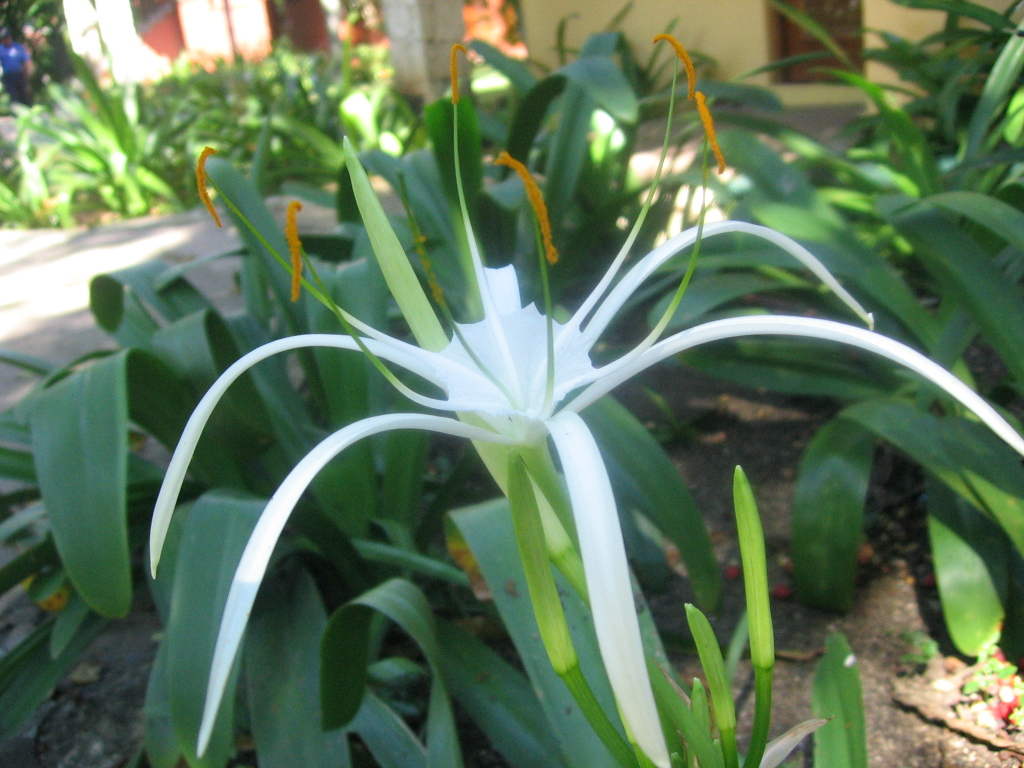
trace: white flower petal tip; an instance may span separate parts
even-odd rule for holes
[[[779,737],[770,742],[766,747],[758,768],[775,768],[785,761],[802,740],[819,728],[831,721],[832,717],[828,719],[813,719],[805,721],[795,726]]]
[[[562,464],[572,508],[577,524],[581,554],[599,648],[623,722],[635,743],[656,766],[668,768],[671,762],[662,730],[648,674],[636,611],[636,607],[619,519],[608,475],[595,440],[582,419],[573,412],[565,412],[549,420],[549,430]]]

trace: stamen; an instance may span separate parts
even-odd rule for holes
[[[695,92],[696,74],[694,65],[689,55],[681,43],[671,35],[667,34],[659,34],[652,39],[655,44],[663,40],[669,43],[674,50],[677,56],[683,63],[686,71],[688,83],[688,89],[687,98],[691,101],[695,99]]]
[[[520,178],[524,184],[529,201],[534,210],[542,236],[545,256],[548,263],[552,265],[558,262],[558,252],[553,244],[551,228],[546,205],[538,185],[524,164],[510,156],[507,152],[503,151],[494,163],[511,168]]]
[[[705,95],[701,92],[696,92],[696,104],[700,118],[703,124],[708,141],[715,156],[718,164],[718,173],[721,174],[725,172],[726,168],[726,162],[718,143],[714,125],[710,112],[707,107]]]
[[[297,228],[297,214],[302,208],[301,202],[294,200],[288,204],[286,213],[285,234],[290,254],[292,275],[290,298],[292,302],[297,302],[300,294],[302,272],[302,247]]]
[[[207,190],[207,175],[205,167],[206,162],[209,156],[217,153],[216,149],[206,146],[202,151],[197,163],[196,172],[196,176],[198,191],[201,201],[209,212],[218,227],[222,227],[222,223]]]
[[[461,44],[457,43],[452,46],[451,54],[450,73],[452,87],[452,103],[457,104],[460,98],[459,89],[459,81],[457,61],[457,52],[461,50],[464,55],[468,55],[466,47]]]

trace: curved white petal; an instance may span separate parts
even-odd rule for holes
[[[647,671],[626,555],[617,512],[608,475],[594,438],[580,417],[573,412],[563,412],[548,422],[549,430],[561,460],[577,526],[581,552],[599,647],[620,713],[630,734],[642,751],[660,768],[669,768],[670,760]]]
[[[644,257],[633,266],[600,304],[583,332],[588,344],[592,345],[604,331],[629,297],[661,266],[680,251],[694,243],[697,237],[697,228],[693,227],[671,238]],[[786,251],[816,276],[860,317],[869,327],[873,327],[873,318],[842,286],[816,257],[794,240],[770,228],[739,221],[725,221],[706,224],[703,231],[703,238],[726,233],[745,233],[761,237]],[[597,301],[595,297],[607,289],[606,277],[574,315],[567,327],[578,328]]]
[[[214,383],[201,400],[189,419],[169,464],[154,510],[150,534],[150,549],[152,573],[155,577],[160,555],[176,502],[189,465],[202,432],[215,407],[230,385],[255,364],[275,354],[305,347],[315,346],[357,350],[358,346],[351,337],[340,335],[310,334],[286,338],[268,343],[245,355],[230,366]],[[443,387],[444,383],[438,376],[438,368],[443,366],[447,378],[454,378],[455,373],[447,370],[455,365],[438,355],[395,340],[386,345],[366,339],[367,347],[377,356],[399,365]],[[420,404],[444,410],[458,410],[451,403],[424,397]]]
[[[308,486],[323,467],[349,445],[363,438],[397,429],[422,429],[477,440],[511,443],[509,439],[446,417],[417,414],[389,414],[365,419],[342,429],[325,439],[306,455],[289,474],[271,498],[256,525],[243,552],[229,591],[213,655],[197,749],[199,756],[204,753],[208,745],[219,705],[223,697],[231,667],[241,641],[248,618],[277,541],[293,509]]]
[[[731,318],[707,323],[678,333],[658,343],[627,365],[616,367],[614,363],[607,368],[615,368],[586,389],[567,406],[566,410],[578,412],[634,375],[659,361],[690,348],[713,341],[746,336],[778,335],[814,338],[843,343],[881,355],[919,374],[944,390],[976,415],[1015,450],[1024,455],[1024,439],[987,402],[951,373],[912,348],[880,334],[833,321],[789,316],[760,316]]]

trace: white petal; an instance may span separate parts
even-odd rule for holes
[[[509,265],[501,268],[485,268],[484,273],[495,307],[499,315],[505,315],[520,309],[522,304],[517,275],[513,266]]]
[[[562,413],[547,423],[562,464],[577,526],[581,552],[599,648],[623,720],[636,744],[660,768],[669,768],[670,762],[647,671],[628,566],[617,512],[608,475],[593,436],[580,417],[574,413]]]
[[[944,390],[971,411],[1013,448],[1024,456],[1024,440],[987,402],[951,373],[912,348],[883,335],[834,321],[786,316],[734,317],[706,323],[671,336],[655,345],[627,365],[616,367],[614,363],[608,367],[610,372],[586,389],[565,408],[577,412],[647,367],[670,356],[705,343],[737,337],[775,335],[815,338],[843,343],[881,355],[914,371]]]
[[[218,709],[224,694],[229,674],[255,599],[277,541],[293,509],[308,486],[323,467],[349,445],[371,435],[398,429],[421,429],[490,442],[512,442],[484,430],[444,417],[416,414],[389,414],[366,419],[346,427],[326,438],[304,457],[289,474],[274,494],[261,515],[243,552],[229,591],[213,655],[197,749],[199,756],[204,753],[209,741]]]
[[[358,347],[352,338],[344,335],[311,334],[291,337],[268,343],[245,355],[230,366],[213,384],[198,404],[187,423],[172,457],[154,508],[150,536],[150,551],[152,572],[155,577],[163,544],[184,478],[202,432],[215,407],[230,385],[252,366],[268,357],[279,353],[310,346],[331,347],[356,351]],[[367,346],[377,356],[395,363],[439,385],[435,363],[453,367],[438,355],[395,340],[386,345],[367,339]],[[455,410],[447,402],[424,398],[424,404],[430,407]],[[448,372],[448,377],[454,377],[456,373]]]
[[[829,720],[819,719],[812,719],[800,723],[769,743],[764,752],[758,768],[775,768],[783,762],[803,739],[814,731],[829,722]]]
[[[670,239],[643,258],[627,272],[597,309],[584,331],[584,336],[592,346],[631,295],[661,266],[680,251],[695,243],[698,228],[694,227]],[[820,279],[870,327],[874,324],[871,316],[838,282],[817,258],[796,241],[770,228],[738,221],[726,221],[706,224],[703,233],[703,239],[719,234],[739,232],[758,236],[771,242],[789,253]],[[581,306],[570,325],[581,323],[585,315]]]
[[[499,320],[508,344],[503,352],[493,343],[490,324],[482,322],[458,326],[461,336],[490,373],[497,378],[504,369],[506,356],[511,362],[511,378],[502,377],[502,382],[510,392],[520,392],[523,398],[515,404],[488,378],[479,371],[477,364],[466,351],[458,334],[441,354],[442,357],[456,364],[450,371],[434,366],[451,401],[460,403],[460,409],[505,413],[520,411],[532,417],[540,417],[544,405],[548,358],[546,341],[548,322],[533,303],[502,315]],[[594,370],[586,349],[579,345],[573,345],[560,356],[556,356],[554,399],[555,403],[578,386],[577,380],[593,381]],[[553,331],[557,334],[561,326],[553,321]]]

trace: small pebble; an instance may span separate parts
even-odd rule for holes
[[[101,676],[101,669],[99,665],[88,663],[81,663],[69,674],[69,680],[76,685],[85,685],[97,682]]]

